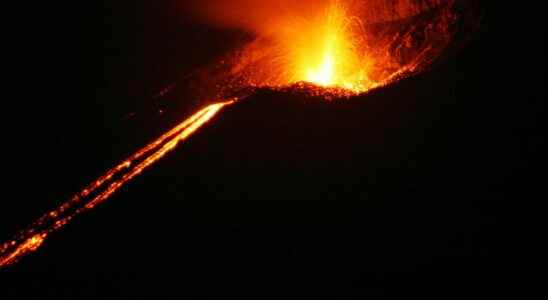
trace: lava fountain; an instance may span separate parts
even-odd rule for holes
[[[358,93],[364,91],[371,86],[371,82],[368,78],[365,63],[369,60],[366,55],[360,53],[360,36],[356,34],[359,23],[351,18],[346,8],[339,2],[333,2],[310,20],[293,21],[297,24],[289,23],[280,40],[285,44],[286,51],[289,56],[289,62],[286,67],[293,72],[287,79],[288,83],[299,81],[309,82],[322,87],[337,87]],[[292,28],[299,28],[298,32]]]
[[[351,13],[352,7],[341,1],[320,1],[309,7],[311,11],[278,16],[266,20],[260,25],[260,29],[254,28],[255,39],[236,53],[232,53],[229,58],[222,60],[229,62],[230,74],[223,74],[223,79],[229,78],[238,82],[236,86],[286,87],[298,83],[309,83],[321,88],[338,89],[343,93],[358,94],[366,91],[376,86],[376,82],[370,79],[368,67],[371,63],[372,59],[366,50],[365,40],[363,36],[363,25],[359,18]]]
[[[98,178],[56,209],[47,213],[12,239],[0,245],[0,268],[13,264],[24,256],[37,250],[49,235],[62,228],[78,215],[94,208],[105,201],[123,186],[159,160],[212,119],[225,107],[236,103],[258,87],[266,87],[270,89],[305,89],[306,93],[320,94],[322,98],[347,97],[364,93],[375,88],[393,83],[404,77],[424,71],[448,49],[458,45],[457,38],[464,32],[470,32],[477,20],[475,0],[390,1],[373,0],[367,1],[302,1],[302,3],[315,3],[310,10],[290,10],[270,18],[265,18],[273,15],[269,7],[260,9],[263,1],[238,0],[233,2],[213,0],[209,7],[220,5],[220,11],[226,12],[225,6],[246,3],[256,5],[258,22],[239,26],[253,32],[256,36],[248,44],[230,54],[205,72],[213,85],[206,87],[219,99],[225,99],[205,107]],[[294,3],[291,1],[267,1],[264,3]],[[227,18],[241,20],[241,15]]]

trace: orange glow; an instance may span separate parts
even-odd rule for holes
[[[362,1],[346,0],[306,0],[298,1],[282,0],[270,1],[236,0],[230,1],[212,0],[206,5],[199,5],[197,9],[206,18],[223,26],[231,26],[253,34],[253,39],[221,60],[220,66],[216,66],[211,73],[219,77],[224,90],[237,89],[243,86],[266,87],[272,89],[301,88],[312,94],[323,95],[325,99],[342,98],[364,93],[376,88],[389,85],[404,78],[423,71],[439,58],[459,34],[464,37],[457,24],[470,21],[469,29],[473,28],[473,18],[467,21],[462,13],[464,0],[430,1],[399,0],[395,1],[375,0]],[[475,6],[471,2],[468,7],[472,17]],[[218,75],[217,70],[227,70]]]
[[[168,132],[110,170],[83,189],[69,200],[56,209],[46,214],[31,225],[28,229],[21,232],[12,240],[0,245],[0,268],[10,265],[16,262],[22,257],[38,249],[42,244],[47,236],[65,226],[76,216],[95,207],[106,200],[124,185],[163,157],[214,117],[222,108],[235,102],[236,99],[210,105],[199,111]]]

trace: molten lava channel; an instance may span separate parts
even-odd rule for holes
[[[108,199],[123,186],[162,158],[179,144],[187,139],[211,119],[226,106],[234,103],[235,99],[209,105],[182,122],[178,125],[107,172],[59,207],[42,216],[27,229],[22,231],[12,240],[0,245],[0,268],[16,263],[22,257],[37,250],[49,235],[65,226],[76,216],[95,207]]]

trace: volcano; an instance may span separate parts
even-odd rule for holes
[[[464,51],[441,38],[444,51],[418,73],[411,69],[401,76],[380,70],[377,77],[396,79],[359,93],[339,93],[339,89],[304,81],[267,85],[253,84],[248,81],[258,75],[253,67],[230,61],[206,67],[155,94],[153,104],[132,85],[131,93],[139,93],[143,106],[125,117],[122,125],[105,114],[99,127],[93,118],[76,121],[53,109],[47,118],[59,119],[61,124],[44,123],[65,141],[57,146],[47,137],[41,157],[57,157],[48,162],[29,156],[33,169],[49,170],[34,187],[25,189],[26,197],[45,199],[71,194],[95,174],[99,174],[119,160],[205,106],[220,99],[209,97],[209,102],[192,100],[194,94],[224,95],[240,99],[207,122],[190,139],[112,196],[112,201],[84,215],[42,245],[41,249],[1,273],[2,297],[108,298],[117,295],[132,297],[186,298],[266,295],[277,298],[287,296],[349,298],[373,296],[450,295],[488,294],[514,282],[502,261],[510,257],[505,244],[509,234],[500,220],[512,210],[499,200],[523,193],[513,170],[521,164],[520,159],[507,160],[516,154],[502,133],[513,128],[503,112],[516,112],[514,105],[503,104],[492,98],[494,88],[502,83],[493,70],[494,62],[488,59],[493,41],[474,40]],[[38,215],[60,203],[37,203],[30,208],[26,203],[9,203],[11,217],[3,215],[2,237],[8,237]],[[390,54],[400,67],[416,61],[417,54],[399,47]],[[394,13],[379,17],[381,23],[408,24],[414,17],[394,9]],[[113,102],[120,94],[128,93],[125,86],[106,93]],[[103,109],[84,103],[86,114],[94,115]],[[436,7],[441,1],[422,1]],[[237,48],[240,54],[254,48]],[[429,9],[420,17],[431,18]]]

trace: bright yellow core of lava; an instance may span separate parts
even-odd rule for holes
[[[373,83],[367,78],[366,66],[367,58],[360,51],[360,37],[354,33],[355,29],[352,23],[352,19],[348,17],[345,8],[336,2],[318,15],[299,24],[300,29],[305,28],[305,30],[294,34],[286,43],[294,50],[290,50],[293,62],[293,81],[304,81],[325,87],[336,87],[358,92],[366,91]]]
[[[306,76],[306,80],[323,86],[329,86],[335,84],[335,73],[334,66],[336,59],[333,48],[335,44],[331,41],[331,37],[326,43],[322,59],[317,67],[312,69],[308,69]]]

